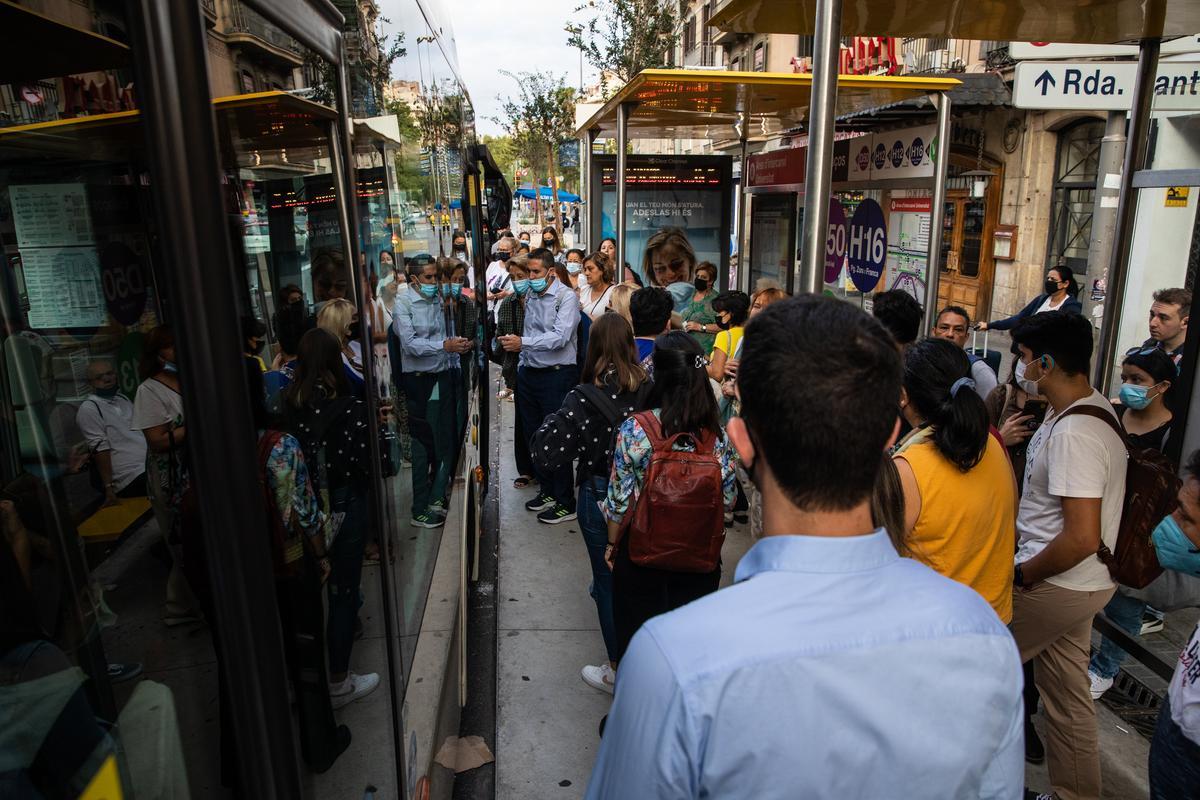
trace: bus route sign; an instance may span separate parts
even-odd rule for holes
[[[879,282],[885,265],[887,245],[887,233],[885,219],[881,208],[877,202],[868,198],[860,203],[850,222],[847,237],[848,271],[856,288],[863,293],[872,291]]]

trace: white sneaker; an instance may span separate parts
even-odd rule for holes
[[[1111,688],[1114,682],[1114,678],[1104,678],[1097,675],[1089,670],[1088,675],[1090,683],[1090,689],[1092,700],[1098,700],[1107,690]]]
[[[614,694],[615,673],[609,664],[606,662],[598,666],[584,666],[581,671],[581,676],[584,682],[596,689],[610,694]]]
[[[378,674],[372,673],[361,675],[350,672],[344,681],[338,684],[331,683],[329,687],[332,707],[338,709],[369,694],[377,688],[380,682]]]

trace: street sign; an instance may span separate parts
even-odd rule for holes
[[[886,256],[887,230],[882,210],[876,201],[867,198],[860,203],[850,222],[847,239],[848,265],[849,274],[856,288],[863,293],[872,291],[879,282],[884,267]]]
[[[831,197],[828,227],[828,233],[825,250],[824,273],[824,283],[836,283],[845,260],[846,250],[847,222],[843,206],[837,198]]]
[[[1015,69],[1013,89],[1013,105],[1019,108],[1035,109],[1130,110],[1132,103],[1138,65],[1131,62],[1019,62]],[[1181,111],[1200,110],[1200,63],[1184,62],[1160,63],[1156,79],[1153,105],[1154,111]]]
[[[1137,57],[1140,49],[1135,45],[1078,44],[1037,42],[1011,42],[1009,46],[1009,55],[1016,60],[1064,59]],[[1196,52],[1200,52],[1200,36],[1188,36],[1161,43],[1160,55],[1167,55]]]

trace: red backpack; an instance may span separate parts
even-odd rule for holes
[[[642,411],[633,415],[645,432],[653,447],[641,492],[624,520],[630,560],[636,565],[686,573],[706,573],[717,569],[725,536],[722,467],[714,451],[717,436],[707,430],[701,438],[682,432],[665,439],[659,419],[650,411]],[[692,439],[696,449],[692,452],[673,449],[680,439]]]

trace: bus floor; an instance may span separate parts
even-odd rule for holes
[[[102,632],[105,652],[110,662],[139,662],[144,668],[138,679],[115,685],[117,708],[123,707],[139,680],[153,680],[166,685],[173,693],[191,798],[228,798],[233,794],[220,785],[219,719],[216,662],[209,627],[201,622],[168,627],[161,620],[167,568],[150,550],[158,535],[157,526],[152,520],[121,548],[114,563],[101,563],[94,576],[106,587],[106,600],[117,616],[116,623]],[[378,566],[364,568],[362,582],[363,606],[360,613],[365,635],[355,643],[350,667],[357,672],[378,672],[381,685],[370,695],[333,712],[339,723],[349,726],[353,738],[349,747],[326,773],[317,775],[301,766],[302,778],[314,798],[362,797],[365,785],[375,785],[381,798],[397,797],[395,758],[392,745],[391,716]]]

